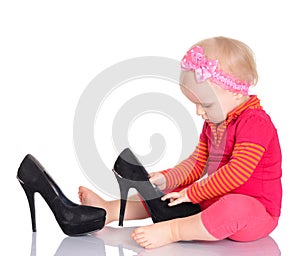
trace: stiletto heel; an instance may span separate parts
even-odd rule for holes
[[[126,182],[123,182],[123,179],[117,175],[117,180],[119,184],[120,192],[121,196],[120,203],[119,223],[119,226],[123,226],[123,222],[124,218],[126,205],[127,201],[128,192],[130,188]]]
[[[35,204],[34,203],[34,193],[38,192],[44,199],[55,216],[57,222],[64,233],[71,236],[81,235],[102,229],[105,223],[106,212],[104,209],[95,207],[80,205],[74,203],[67,198],[55,182],[46,171],[43,167],[32,155],[28,154],[23,160],[18,170],[17,177],[26,194],[29,204],[31,215],[33,233],[36,231]]]
[[[113,171],[117,179],[120,188],[121,200],[120,208],[119,225],[123,225],[124,214],[127,200],[128,190],[131,188],[135,188],[143,198],[150,213],[152,219],[154,223],[169,220],[171,219],[185,217],[199,213],[201,210],[199,204],[185,203],[170,207],[168,206],[169,200],[164,201],[160,200],[164,193],[156,187],[151,184],[149,180],[149,175],[143,166],[128,147],[121,152],[116,161],[114,165]]]
[[[26,195],[28,200],[30,210],[32,225],[32,231],[35,232],[36,232],[36,225],[35,210],[34,193],[28,188],[20,181],[20,183],[25,192]]]
[[[119,226],[123,226],[124,217],[125,213],[125,211],[127,200],[125,199],[121,199],[120,202],[120,207],[119,222]]]

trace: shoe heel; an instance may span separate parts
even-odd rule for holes
[[[32,191],[21,182],[23,181],[20,181],[20,183],[25,192],[26,195],[28,200],[31,216],[32,226],[32,231],[35,232],[36,232],[36,223],[35,210],[34,193],[33,191]]]
[[[130,188],[130,186],[129,182],[116,174],[116,177],[119,185],[120,191],[120,197],[121,195],[120,204],[119,222],[119,226],[123,226],[123,224],[125,212],[127,201],[128,192]]]

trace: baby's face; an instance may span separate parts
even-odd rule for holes
[[[220,123],[226,119],[228,113],[236,107],[235,105],[234,94],[230,92],[225,90],[218,86],[208,81],[200,83],[195,80],[195,75],[193,71],[185,71],[181,72],[180,81],[180,86],[183,93],[188,99],[196,105],[196,113],[204,119],[216,124]]]

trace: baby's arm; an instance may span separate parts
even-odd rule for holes
[[[187,195],[190,200],[194,203],[198,203],[205,200],[224,195],[233,190],[237,188],[246,182],[250,177],[256,168],[263,155],[265,151],[265,148],[257,144],[245,142],[240,144],[236,144],[234,148],[231,160],[227,164],[223,166],[214,173],[190,186],[187,190]]]
[[[229,163],[225,165],[219,169],[213,174],[202,180],[184,189],[179,192],[173,192],[166,195],[161,200],[171,199],[171,203],[169,203],[169,206],[173,206],[181,203],[186,202],[200,203],[201,201],[224,195],[245,183],[252,174],[265,151],[264,148],[258,145],[249,143],[241,143],[243,144],[236,145],[233,154],[233,156]]]
[[[195,150],[188,158],[184,160],[173,168],[159,173],[164,175],[165,181],[165,188],[163,189],[171,190],[181,186],[185,186],[191,184],[199,179],[204,176],[206,172],[205,168],[208,156],[208,150],[206,144],[200,140]]]

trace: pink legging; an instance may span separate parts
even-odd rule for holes
[[[264,237],[270,234],[274,230],[278,223],[278,217],[271,216],[266,210],[263,204],[256,199],[247,195],[237,194],[227,194],[201,212],[201,217],[203,224],[209,233],[218,239],[229,238],[236,241],[253,241]]]

